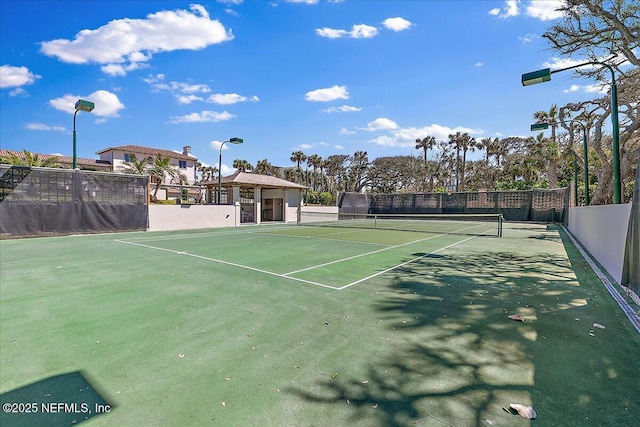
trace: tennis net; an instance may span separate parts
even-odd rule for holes
[[[325,227],[337,227],[406,231],[449,234],[481,235],[502,237],[503,214],[370,214],[315,212],[299,211],[297,225],[302,226]]]

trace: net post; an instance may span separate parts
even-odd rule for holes
[[[498,221],[498,237],[502,237],[503,225],[503,221],[504,219],[503,214],[499,214]]]

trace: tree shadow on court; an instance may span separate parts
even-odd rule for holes
[[[54,376],[0,394],[0,402],[2,406],[2,412],[0,412],[0,425],[17,427],[22,426],[62,426],[77,425],[94,417],[107,414],[113,410],[114,406],[108,403],[85,372],[77,371]]]
[[[290,390],[310,402],[327,405],[348,405],[352,423],[364,419],[371,421],[368,425],[400,426],[430,425],[457,426],[510,426],[529,425],[530,421],[502,410],[511,403],[532,404],[541,416],[536,425],[584,425],[584,417],[580,410],[604,397],[607,392],[633,390],[633,380],[608,373],[612,362],[603,367],[601,354],[584,354],[601,341],[587,333],[598,313],[592,311],[596,291],[578,283],[568,260],[561,256],[543,254],[522,256],[506,253],[484,253],[445,255],[413,254],[424,258],[396,270],[393,282],[380,292],[372,307],[382,314],[390,345],[384,353],[373,355],[367,366],[367,378],[339,378],[318,381],[312,391],[298,389]],[[615,400],[609,397],[588,420],[604,426],[612,418],[602,405],[611,405],[622,411],[619,421],[629,423],[638,412],[630,398]],[[575,384],[585,375],[605,383]],[[508,316],[516,314],[524,321],[511,320]]]

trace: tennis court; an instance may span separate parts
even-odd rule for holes
[[[2,425],[67,425],[84,421],[88,425],[330,426],[425,426],[632,425],[640,416],[634,393],[638,388],[640,336],[560,227],[526,223],[515,224],[476,218],[425,227],[426,219],[406,218],[406,225],[389,216],[374,218],[314,218],[304,226],[276,225],[154,233],[126,233],[1,241],[0,333],[2,404],[37,402],[38,414],[1,413]],[[91,412],[70,409],[42,414],[43,402],[86,402]],[[533,406],[539,417],[533,422],[503,410],[512,402]],[[523,321],[509,320],[508,315],[518,315]]]

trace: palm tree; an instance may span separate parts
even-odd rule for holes
[[[149,175],[155,180],[156,184],[153,195],[154,200],[157,200],[157,194],[166,176],[170,177],[172,182],[178,181],[181,184],[187,180],[185,176],[175,167],[177,166],[171,164],[171,158],[163,156],[158,153],[154,156],[153,162],[148,170]]]
[[[533,117],[536,121],[536,123],[548,123],[551,127],[551,141],[548,145],[548,149],[546,150],[548,166],[548,175],[550,188],[557,188],[557,163],[559,159],[559,151],[557,147],[556,132],[558,125],[559,118],[558,113],[559,113],[557,105],[554,103],[548,111],[538,111],[534,113]]]
[[[458,192],[459,190],[460,177],[459,173],[460,159],[460,151],[463,137],[459,131],[454,134],[449,134],[449,145],[454,146],[456,150],[455,165],[456,165],[455,170],[455,191]]]
[[[243,159],[235,159],[232,166],[238,171],[241,172],[245,172],[253,170],[253,167],[247,160]]]
[[[265,175],[272,175],[272,166],[270,162],[266,159],[262,160],[259,160],[256,165],[256,167],[254,171],[258,174]]]
[[[135,155],[131,154],[129,157],[129,161],[126,161],[117,167],[124,173],[138,175],[147,175],[148,171],[152,164],[152,159],[148,157],[139,160]]]
[[[478,144],[475,139],[470,137],[468,133],[464,133],[462,136],[461,146],[463,153],[461,175],[461,191],[464,191],[465,187],[465,179],[466,159],[466,155],[468,151],[474,152]]]
[[[39,154],[34,154],[24,148],[22,155],[19,155],[13,152],[9,152],[7,156],[0,157],[0,163],[10,164],[17,166],[44,167],[56,168],[61,166],[58,163],[58,156],[48,156],[41,158]]]
[[[299,177],[301,175],[301,171],[300,164],[306,160],[307,156],[301,151],[294,151],[296,152],[292,152],[292,154],[290,158],[291,161],[296,163],[297,165],[297,169]]]
[[[308,155],[307,162],[308,165],[313,167],[313,178],[312,182],[313,190],[316,191],[316,184],[317,178],[316,176],[317,170],[320,166],[322,162],[322,158],[318,155],[314,154],[309,156]]]
[[[420,138],[416,139],[416,142],[415,149],[422,149],[423,151],[424,163],[426,167],[427,161],[427,151],[433,148],[436,144],[436,138],[432,136],[426,136],[426,137],[421,140]]]
[[[432,171],[428,171],[427,162],[427,154],[428,150],[432,149],[436,144],[436,138],[432,136],[427,136],[422,139],[417,138],[416,141],[415,149],[422,149],[423,153],[424,167],[422,171],[425,176],[422,183],[423,187],[427,176],[430,176],[430,182],[429,187],[432,191],[433,187],[433,178]]]

